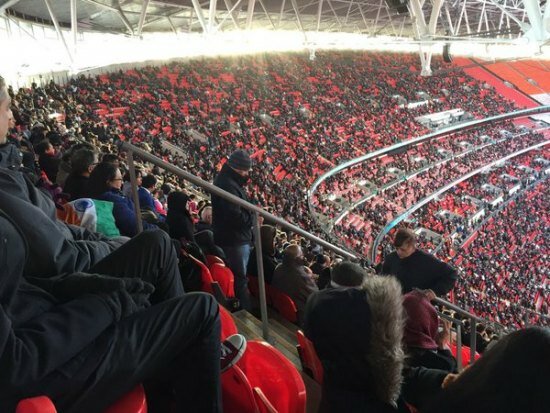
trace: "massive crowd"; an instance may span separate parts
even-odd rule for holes
[[[37,146],[42,168],[52,183],[62,183],[64,160],[59,161],[60,179],[48,172],[75,141],[86,140],[95,145],[103,155],[116,151],[114,143],[120,139],[130,141],[152,151],[164,159],[209,180],[222,165],[224,157],[238,147],[250,152],[258,167],[253,168],[248,191],[253,202],[318,233],[319,228],[308,212],[305,190],[316,177],[340,162],[428,132],[414,117],[458,107],[478,118],[513,110],[513,104],[498,96],[494,90],[460,72],[453,76],[422,77],[414,72],[400,70],[410,65],[416,56],[379,54],[359,55],[342,52],[325,56],[320,54],[315,65],[299,55],[230,58],[211,60],[207,66],[199,61],[138,69],[92,77],[79,77],[62,86],[53,83],[13,92],[14,116],[19,128],[14,137],[22,134]],[[521,140],[512,138],[520,132],[512,123],[507,122],[453,135],[411,148],[404,154],[389,156],[366,167],[357,167],[323,183],[312,201],[323,215],[334,219],[345,206],[369,196],[368,200],[334,226],[334,234],[352,248],[367,256],[375,235],[391,219],[428,194],[476,167],[541,140],[541,134],[526,132]],[[186,184],[159,170],[145,167],[145,174],[152,172],[159,178],[159,185],[150,192],[163,203],[158,211],[166,207],[166,195],[159,189],[161,182],[180,189]],[[452,220],[427,226],[434,231],[448,225]],[[345,200],[338,202],[327,200],[327,193]],[[403,177],[415,171],[422,171],[405,182]],[[406,105],[422,100],[426,102],[413,108]],[[46,136],[53,147],[39,144]],[[124,152],[119,157],[124,169]]]

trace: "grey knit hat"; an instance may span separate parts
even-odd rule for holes
[[[242,170],[250,170],[252,165],[252,160],[247,152],[240,149],[233,152],[230,156],[228,161],[229,166],[235,169]]]

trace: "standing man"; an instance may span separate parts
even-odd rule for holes
[[[415,289],[419,289],[424,290],[428,299],[431,300],[437,296],[445,296],[454,286],[458,277],[456,269],[434,257],[434,256],[416,248],[416,235],[409,229],[402,228],[397,231],[394,240],[394,246],[397,250],[388,255],[384,261],[382,268],[382,273],[396,276],[403,288],[403,293],[407,293]]]
[[[235,204],[213,194],[212,197],[213,219],[212,225],[215,243],[223,249],[228,266],[233,272],[235,279],[234,287],[236,297],[240,300],[242,309],[250,309],[250,299],[247,284],[246,270],[251,250],[252,236],[252,229],[254,217],[253,213]],[[231,154],[214,181],[214,185],[246,201],[247,197],[244,188],[249,178],[249,172],[252,165],[252,161],[248,153],[243,150],[236,150]]]

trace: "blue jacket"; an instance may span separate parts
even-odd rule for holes
[[[134,203],[131,199],[124,196],[120,190],[112,189],[104,193],[98,198],[101,200],[113,202],[113,215],[115,219],[115,222],[122,235],[132,237],[137,234],[137,220],[134,207]],[[144,221],[143,226],[144,229],[156,229],[158,228],[155,224],[150,224]]]

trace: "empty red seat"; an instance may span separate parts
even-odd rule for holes
[[[240,361],[236,364],[243,371],[253,389],[257,387],[265,397],[269,404],[266,403],[264,411],[270,411],[269,407],[280,413],[304,413],[306,410],[306,392],[303,380],[295,366],[276,349],[266,342],[252,340],[247,343],[247,349]]]
[[[147,406],[145,392],[142,385],[138,385],[130,392],[125,395],[105,411],[105,413],[147,413]],[[30,398],[24,399],[19,402],[16,409],[16,413],[57,413],[55,406],[49,398],[44,396]]]
[[[220,305],[219,307],[220,311],[221,331],[221,341],[225,340],[226,338],[230,336],[238,333],[238,330],[234,320],[231,314],[227,309]]]
[[[230,268],[225,266],[225,264],[215,263],[210,267],[210,273],[214,281],[218,282],[223,292],[227,298],[231,298],[235,297],[234,286],[234,276]]]
[[[299,351],[302,364],[303,368],[309,370],[314,380],[320,384],[324,383],[323,382],[323,367],[314,347],[313,343],[309,340],[301,330],[297,330],[297,339],[300,351]]]
[[[298,323],[298,315],[296,306],[293,300],[286,294],[272,287],[268,289],[272,304],[275,309],[287,320],[293,323]]]

